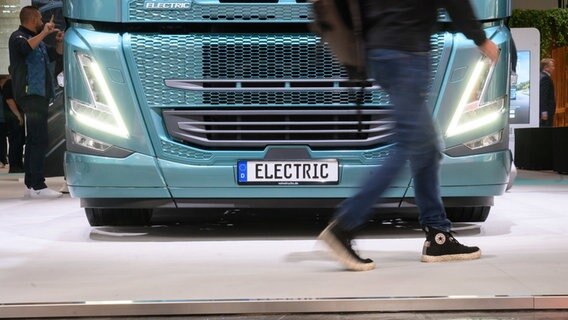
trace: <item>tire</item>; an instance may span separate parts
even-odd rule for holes
[[[91,226],[147,226],[151,225],[152,209],[119,209],[97,208],[85,208],[86,217]]]
[[[482,222],[486,221],[490,211],[491,207],[489,206],[480,206],[476,207],[446,207],[447,218],[453,222]]]

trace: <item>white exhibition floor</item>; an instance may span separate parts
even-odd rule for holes
[[[0,180],[0,304],[14,304],[98,301],[201,301],[355,298],[486,297],[501,297],[568,296],[568,177],[551,172],[520,171],[517,182],[509,192],[497,198],[487,221],[481,224],[456,224],[457,239],[466,244],[481,246],[483,253],[482,259],[474,261],[427,264],[419,262],[424,235],[415,225],[402,223],[377,223],[366,230],[357,244],[363,255],[377,261],[376,270],[360,273],[343,271],[315,239],[323,223],[315,224],[309,219],[298,219],[288,223],[278,222],[259,223],[248,220],[231,224],[159,225],[152,227],[93,228],[89,226],[77,199],[67,196],[53,200],[27,200],[22,198],[22,181],[5,175]],[[63,179],[48,179],[49,186],[60,188]]]

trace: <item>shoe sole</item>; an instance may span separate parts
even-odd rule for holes
[[[446,255],[436,256],[422,255],[421,260],[423,262],[429,263],[432,262],[439,262],[458,261],[462,261],[479,259],[481,256],[481,250],[472,253],[464,254],[460,254]]]
[[[329,230],[331,227],[331,225],[324,229],[318,237],[318,239],[322,240],[330,249],[332,253],[340,263],[344,265],[348,270],[355,271],[369,271],[375,269],[375,263],[361,263],[353,259],[349,253],[337,239]]]
[[[46,196],[44,196],[30,195],[29,199],[55,199],[60,198],[64,195],[60,194],[62,195]]]

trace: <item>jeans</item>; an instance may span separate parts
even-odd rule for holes
[[[355,195],[341,203],[336,213],[335,219],[342,228],[352,231],[363,225],[373,213],[373,206],[380,200],[383,193],[409,161],[415,192],[415,200],[419,210],[419,221],[421,225],[449,232],[452,224],[447,218],[440,194],[439,174],[441,155],[441,144],[439,135],[432,118],[432,111],[425,105],[431,79],[430,70],[430,61],[428,53],[420,53],[381,49],[373,49],[368,52],[368,61],[369,71],[376,81],[389,95],[394,108],[395,125],[392,151],[384,162],[369,178]]]
[[[26,151],[24,157],[24,165],[25,173],[24,182],[27,187],[37,190],[46,188],[44,173],[45,163],[45,158],[48,146],[48,115],[49,101],[45,98],[38,96],[29,96],[22,100],[22,105],[25,112],[26,120]]]

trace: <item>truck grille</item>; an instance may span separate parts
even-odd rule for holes
[[[334,90],[309,90],[307,86],[300,90],[280,90],[280,92],[260,92],[250,93],[236,90],[232,92],[224,91],[189,91],[168,87],[164,81],[171,79],[181,79],[195,81],[204,81],[219,80],[236,83],[240,80],[292,80],[311,79],[328,80],[345,79],[348,75],[327,47],[312,35],[180,35],[134,34],[129,36],[132,49],[132,53],[148,105],[152,107],[170,107],[187,106],[193,107],[210,106],[268,105],[295,106],[308,104],[331,105],[351,105],[347,93]],[[381,90],[375,90],[368,93],[365,102],[371,105],[381,105],[388,104],[388,96]]]
[[[142,99],[149,108],[162,109],[163,123],[157,125],[166,124],[168,133],[177,141],[203,148],[262,148],[269,144],[302,144],[317,148],[373,148],[387,143],[392,131],[392,124],[389,119],[390,101],[385,91],[368,83],[363,93],[353,89],[358,85],[346,84],[347,74],[327,47],[316,36],[308,34],[208,34],[173,35],[165,34],[128,34],[124,37],[126,50],[134,62],[132,73],[139,76]],[[432,35],[432,67],[434,78],[444,49],[445,38],[443,34]],[[357,93],[364,105],[364,113],[358,116],[355,97]]]
[[[262,148],[270,144],[290,144],[309,145],[313,148],[338,147],[359,148],[372,146],[387,143],[389,137],[392,133],[393,123],[390,110],[386,109],[333,109],[309,109],[287,110],[270,109],[254,110],[250,109],[240,110],[165,110],[163,114],[168,131],[177,141],[208,147],[232,147]]]
[[[314,36],[309,34],[303,35],[217,35],[203,34],[181,35],[149,34],[133,34],[125,36],[126,47],[130,46],[136,69],[131,72],[139,75],[146,102],[150,107],[198,107],[256,105],[288,106],[325,105],[345,106],[352,104],[346,92],[319,89],[310,91],[305,87],[301,90],[285,90],[248,93],[241,91],[189,91],[168,87],[164,81],[171,79],[181,79],[194,81],[211,80],[228,80],[232,81],[247,80],[298,80],[305,79],[334,80],[348,77],[346,72],[333,56],[329,49]],[[436,71],[443,50],[444,38],[443,34],[432,35],[432,69]],[[365,103],[370,106],[384,106],[390,102],[384,90],[373,90],[367,94]]]

